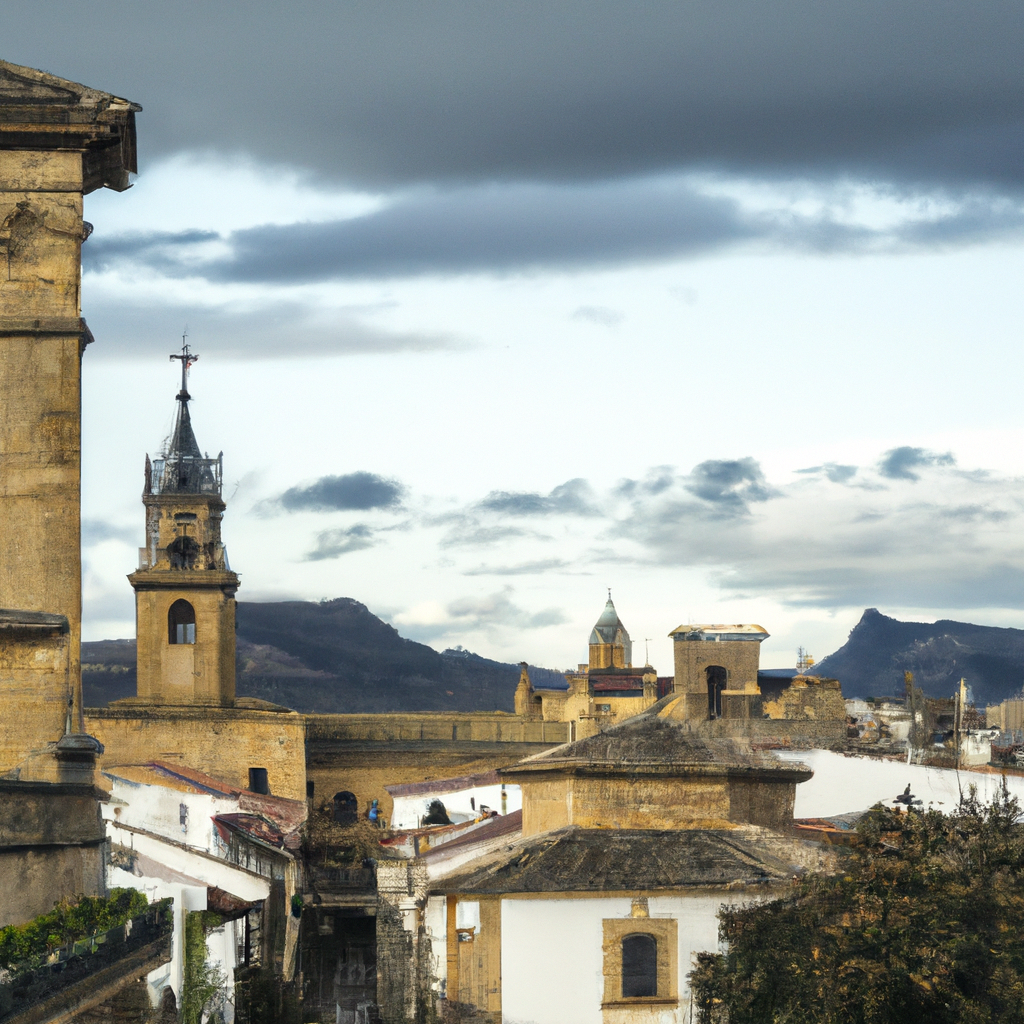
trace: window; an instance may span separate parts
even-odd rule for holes
[[[678,1005],[679,953],[678,920],[673,917],[650,916],[648,901],[642,897],[634,900],[629,917],[605,919],[603,923],[603,972],[604,980],[602,1005],[607,1008],[645,1003]]]
[[[196,621],[194,607],[187,601],[180,599],[171,604],[168,614],[169,644],[196,644]]]
[[[250,767],[248,772],[249,776],[249,784],[248,788],[250,792],[259,794],[268,795],[270,794],[267,769],[263,767]]]
[[[343,825],[351,825],[358,819],[358,802],[356,796],[350,791],[340,791],[333,796],[333,821]]]
[[[622,998],[649,997],[658,995],[657,987],[657,939],[652,935],[644,933],[628,934],[622,941]]]
[[[706,670],[708,697],[708,719],[721,718],[723,713],[722,702],[722,691],[727,688],[727,670],[721,666],[709,666]]]

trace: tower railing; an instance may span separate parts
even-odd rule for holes
[[[211,494],[220,496],[222,492],[223,466],[223,454],[214,459],[185,456],[159,458],[152,461],[150,479],[150,492],[155,495],[168,494]]]

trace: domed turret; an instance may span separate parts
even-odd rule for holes
[[[631,668],[632,651],[630,636],[618,616],[609,591],[609,597],[602,613],[592,630],[589,641],[589,669],[622,668]]]

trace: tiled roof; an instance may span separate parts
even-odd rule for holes
[[[572,826],[522,839],[467,870],[439,881],[434,891],[450,893],[512,893],[634,891],[751,886],[785,882],[801,870],[798,857],[787,858],[776,834],[762,842],[757,829],[668,831],[584,829]]]
[[[501,781],[496,770],[484,773],[411,783],[389,785],[383,788],[393,797],[413,796],[456,792],[467,789],[497,784]]]

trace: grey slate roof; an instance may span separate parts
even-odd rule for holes
[[[717,775],[754,774],[803,781],[811,776],[811,770],[800,763],[784,762],[768,751],[755,751],[740,741],[701,737],[686,722],[646,712],[597,734],[529,757],[500,772],[503,777],[558,770],[580,773],[636,773],[670,775],[699,774]]]
[[[529,837],[505,848],[500,854],[455,875],[437,881],[433,892],[494,894],[560,892],[600,892],[719,888],[783,883],[800,870],[795,857],[793,864],[779,858],[779,837],[771,834],[774,843],[760,842],[757,829],[713,830],[606,830],[569,827]]]

